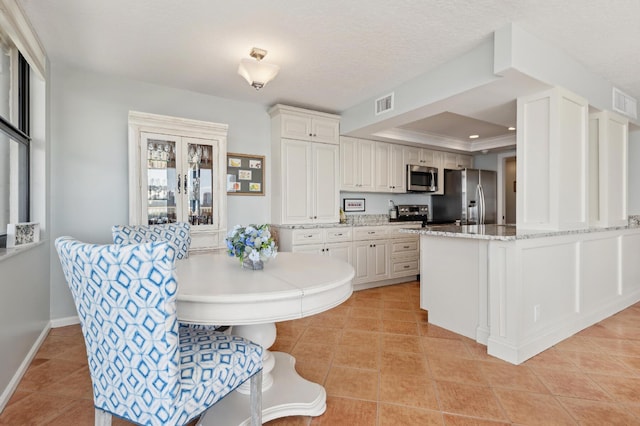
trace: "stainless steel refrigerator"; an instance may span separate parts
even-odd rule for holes
[[[497,224],[497,177],[496,172],[476,169],[448,170],[444,169],[444,195],[433,195],[431,199],[433,221],[442,223],[453,222],[460,220],[460,224]]]

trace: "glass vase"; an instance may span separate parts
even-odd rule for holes
[[[248,258],[243,259],[242,267],[244,268],[254,270],[260,270],[264,269],[264,265],[262,260],[254,261]]]

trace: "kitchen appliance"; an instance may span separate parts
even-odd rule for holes
[[[403,221],[421,221],[424,227],[428,221],[429,211],[429,205],[398,205],[397,208],[398,213],[396,219],[390,220],[394,222]]]
[[[412,192],[436,192],[438,189],[438,170],[436,167],[432,167],[420,165],[415,165],[409,164],[407,167],[407,191]]]
[[[449,170],[444,169],[444,196],[431,196],[431,201],[434,221],[441,223],[452,223],[460,220],[460,224],[497,224],[497,179],[496,172],[476,169]]]

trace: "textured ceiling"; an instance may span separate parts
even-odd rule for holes
[[[116,75],[228,98],[268,105],[280,102],[338,113],[365,100],[385,93],[402,83],[474,48],[496,30],[511,22],[543,40],[554,44],[596,73],[640,100],[640,0],[518,0],[350,0],[297,1],[275,0],[116,0],[98,1],[76,0],[19,0],[39,36],[52,64],[66,64]],[[236,73],[239,60],[254,46],[269,50],[265,60],[281,66],[280,75],[260,91],[255,91]]]

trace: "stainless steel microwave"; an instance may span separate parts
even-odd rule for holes
[[[407,165],[407,191],[416,192],[434,192],[438,191],[438,170],[436,167],[432,167],[420,165],[411,165]]]

